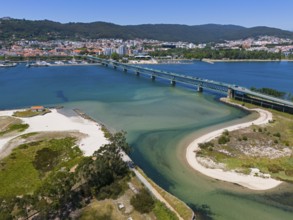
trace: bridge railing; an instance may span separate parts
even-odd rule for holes
[[[226,92],[230,89],[244,94],[249,95],[279,104],[292,108],[293,108],[293,102],[286,100],[274,97],[253,91],[249,89],[232,84],[210,80],[192,76],[170,72],[162,70],[159,70],[141,66],[129,64],[121,63],[114,60],[109,60],[96,57],[92,56],[87,56],[86,58],[110,65],[118,67],[126,68],[130,69],[134,71],[156,76],[162,78],[192,85],[199,85],[206,88],[221,92]]]

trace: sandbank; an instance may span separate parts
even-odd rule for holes
[[[85,156],[90,156],[104,144],[109,143],[105,137],[100,125],[97,123],[83,118],[79,116],[72,116],[68,117],[60,113],[55,109],[51,109],[51,112],[46,114],[42,116],[36,116],[29,118],[21,118],[22,122],[29,124],[29,128],[23,132],[19,133],[16,135],[4,138],[0,138],[0,152],[3,147],[11,140],[16,137],[28,133],[35,132],[58,131],[77,131],[87,135],[86,137],[81,139],[78,144],[80,148],[84,153]],[[20,110],[11,110],[7,111],[0,111],[0,116],[12,116],[14,112]]]
[[[277,186],[283,182],[270,178],[264,178],[251,175],[247,175],[239,173],[232,171],[225,171],[221,169],[215,169],[207,168],[203,166],[197,161],[196,156],[196,152],[200,150],[198,146],[199,143],[207,142],[221,135],[224,130],[232,131],[248,127],[252,125],[260,125],[268,123],[272,118],[272,113],[268,111],[262,109],[256,108],[249,111],[256,111],[259,113],[259,117],[253,121],[239,124],[219,129],[206,134],[196,139],[187,147],[186,154],[187,161],[190,166],[201,173],[212,178],[220,180],[237,184],[253,190],[266,190],[271,189]]]

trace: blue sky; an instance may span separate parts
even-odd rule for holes
[[[105,21],[123,25],[130,24],[162,23],[195,25],[211,23],[222,24],[234,24],[247,27],[260,26],[267,26],[280,28],[289,30],[293,30],[293,0],[175,0],[81,0],[0,0],[0,17],[9,16],[15,18],[23,18],[31,20],[41,20],[45,19],[57,21],[64,23],[71,22],[82,22]]]

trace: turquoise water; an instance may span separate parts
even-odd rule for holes
[[[291,219],[293,211],[288,196],[292,196],[292,185],[288,184],[270,192],[262,193],[256,193],[233,184],[225,183],[208,178],[189,168],[184,159],[185,155],[184,149],[194,136],[194,133],[203,132],[211,126],[238,120],[244,117],[246,113],[242,111],[217,102],[215,96],[207,93],[199,94],[192,90],[179,87],[170,87],[168,83],[153,82],[142,77],[136,77],[131,74],[95,66],[70,67],[30,68],[19,66],[11,69],[0,69],[0,92],[1,109],[17,108],[33,105],[64,105],[66,109],[79,108],[96,119],[117,130],[125,129],[128,133],[128,140],[133,147],[132,158],[155,182],[183,200],[195,209],[202,209],[201,205],[206,204],[210,209],[215,219]],[[221,63],[212,65],[199,62],[191,65],[158,65],[154,67],[176,72],[188,73],[204,78],[234,83],[245,86],[270,87],[282,87],[282,90],[293,93],[293,63]],[[288,205],[283,205],[281,200],[289,201]],[[266,73],[263,69],[268,70],[267,77],[262,76]],[[258,77],[264,80],[257,81]],[[273,198],[279,198],[276,202]],[[283,196],[284,192],[288,193]]]

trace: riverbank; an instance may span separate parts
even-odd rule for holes
[[[214,64],[216,62],[293,62],[293,60],[284,59],[278,60],[262,59],[209,59],[205,58],[200,61],[206,62],[212,64]]]
[[[208,168],[199,163],[198,159],[196,158],[197,154],[196,154],[200,149],[197,145],[201,143],[207,142],[219,136],[226,130],[231,131],[240,129],[248,127],[252,125],[252,124],[256,125],[260,125],[268,123],[272,118],[272,114],[265,110],[256,108],[251,110],[239,105],[238,106],[250,111],[255,111],[259,113],[259,117],[252,121],[234,125],[222,128],[208,133],[196,139],[191,143],[188,146],[186,150],[186,158],[189,165],[194,169],[207,176],[220,180],[237,184],[253,190],[266,190],[271,189],[277,186],[283,182],[274,179],[268,178],[257,177],[252,175],[247,175],[239,173],[232,171],[225,171],[222,169],[216,169]],[[223,101],[226,102],[225,98]]]
[[[86,137],[82,138],[79,143],[79,147],[83,152],[85,156],[90,156],[104,144],[109,143],[105,137],[100,125],[93,121],[88,120],[78,116],[74,116],[68,117],[60,113],[55,109],[51,109],[51,112],[47,114],[33,117],[29,118],[21,118],[22,122],[29,125],[29,128],[23,132],[4,138],[0,139],[0,154],[4,150],[6,145],[13,139],[20,135],[26,134],[34,132],[67,131],[77,131],[81,133],[86,135]],[[12,116],[14,112],[20,110],[10,110],[6,111],[0,111],[0,116]]]

